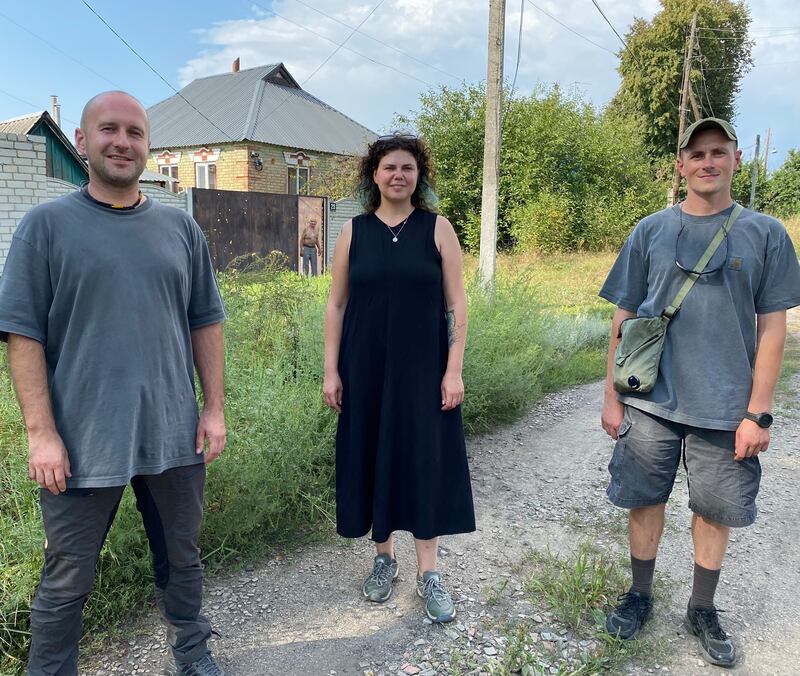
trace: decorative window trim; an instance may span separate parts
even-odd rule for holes
[[[301,151],[293,153],[284,151],[283,156],[284,154],[285,163],[290,166],[303,166],[305,167],[310,166],[318,160],[317,156],[309,155]]]
[[[193,163],[215,163],[219,161],[221,149],[219,148],[210,149],[206,147],[202,147],[192,155]]]
[[[159,167],[179,164],[182,152],[171,153],[168,149],[159,154],[153,154],[152,156],[156,163]]]

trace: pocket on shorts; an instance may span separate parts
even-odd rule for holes
[[[626,445],[627,445],[627,435],[631,428],[631,421],[627,405],[624,410],[624,416],[622,421],[618,430],[618,435],[608,467],[610,473],[614,478],[615,472],[621,466],[624,461]]]

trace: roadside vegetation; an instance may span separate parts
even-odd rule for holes
[[[269,263],[257,272],[225,274],[220,281],[230,318],[226,325],[227,410],[229,441],[224,456],[209,468],[202,550],[209,572],[263,556],[276,548],[294,547],[330,530],[334,512],[334,451],[335,415],[323,405],[321,395],[324,307],[330,278],[304,279]],[[465,274],[470,302],[470,327],[464,374],[467,397],[463,410],[467,433],[477,433],[514,419],[527,410],[542,393],[602,376],[609,310],[595,295],[610,258],[576,254],[561,257],[501,257],[493,302],[488,302],[475,278],[476,263],[468,257]],[[43,535],[38,507],[38,488],[27,478],[27,443],[5,360],[5,350],[0,350],[0,674],[21,674],[28,640],[29,606],[37,584],[42,560]],[[84,612],[87,638],[151,607],[150,556],[131,494],[128,490],[99,562],[95,589]]]

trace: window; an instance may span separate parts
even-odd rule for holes
[[[308,195],[309,167],[289,166],[288,169],[288,181],[287,190],[288,194]]]
[[[167,184],[167,189],[174,193],[179,192],[180,188],[178,180],[179,178],[178,169],[178,165],[161,165],[159,168],[160,173],[176,180]]]
[[[216,164],[212,163],[198,163],[195,165],[196,169],[196,187],[201,188],[216,189]]]

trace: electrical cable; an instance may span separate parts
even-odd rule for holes
[[[230,142],[235,142],[239,139],[234,139],[211,120],[198,109],[187,99],[169,82],[140,54],[92,7],[86,0],[81,0],[84,5],[134,54],[161,80],[196,112],[204,119],[226,137]]]
[[[359,30],[358,34],[369,39],[398,53],[407,58],[409,58],[426,67],[435,70],[456,80],[463,80],[463,78],[448,72],[432,64],[430,64],[412,55],[367,33]],[[302,0],[295,0],[296,2],[349,29],[354,27],[341,20],[336,17],[321,10]],[[279,15],[273,11],[274,14]]]
[[[592,40],[558,19],[547,11],[537,5],[531,0],[527,0],[533,7],[569,31],[591,44],[615,56],[618,56],[615,52],[600,44]]]
[[[517,50],[516,61],[512,83],[506,107],[505,114],[507,115],[513,99],[521,57],[522,39],[523,32],[524,12],[525,0],[521,0],[520,10],[519,29]]]

